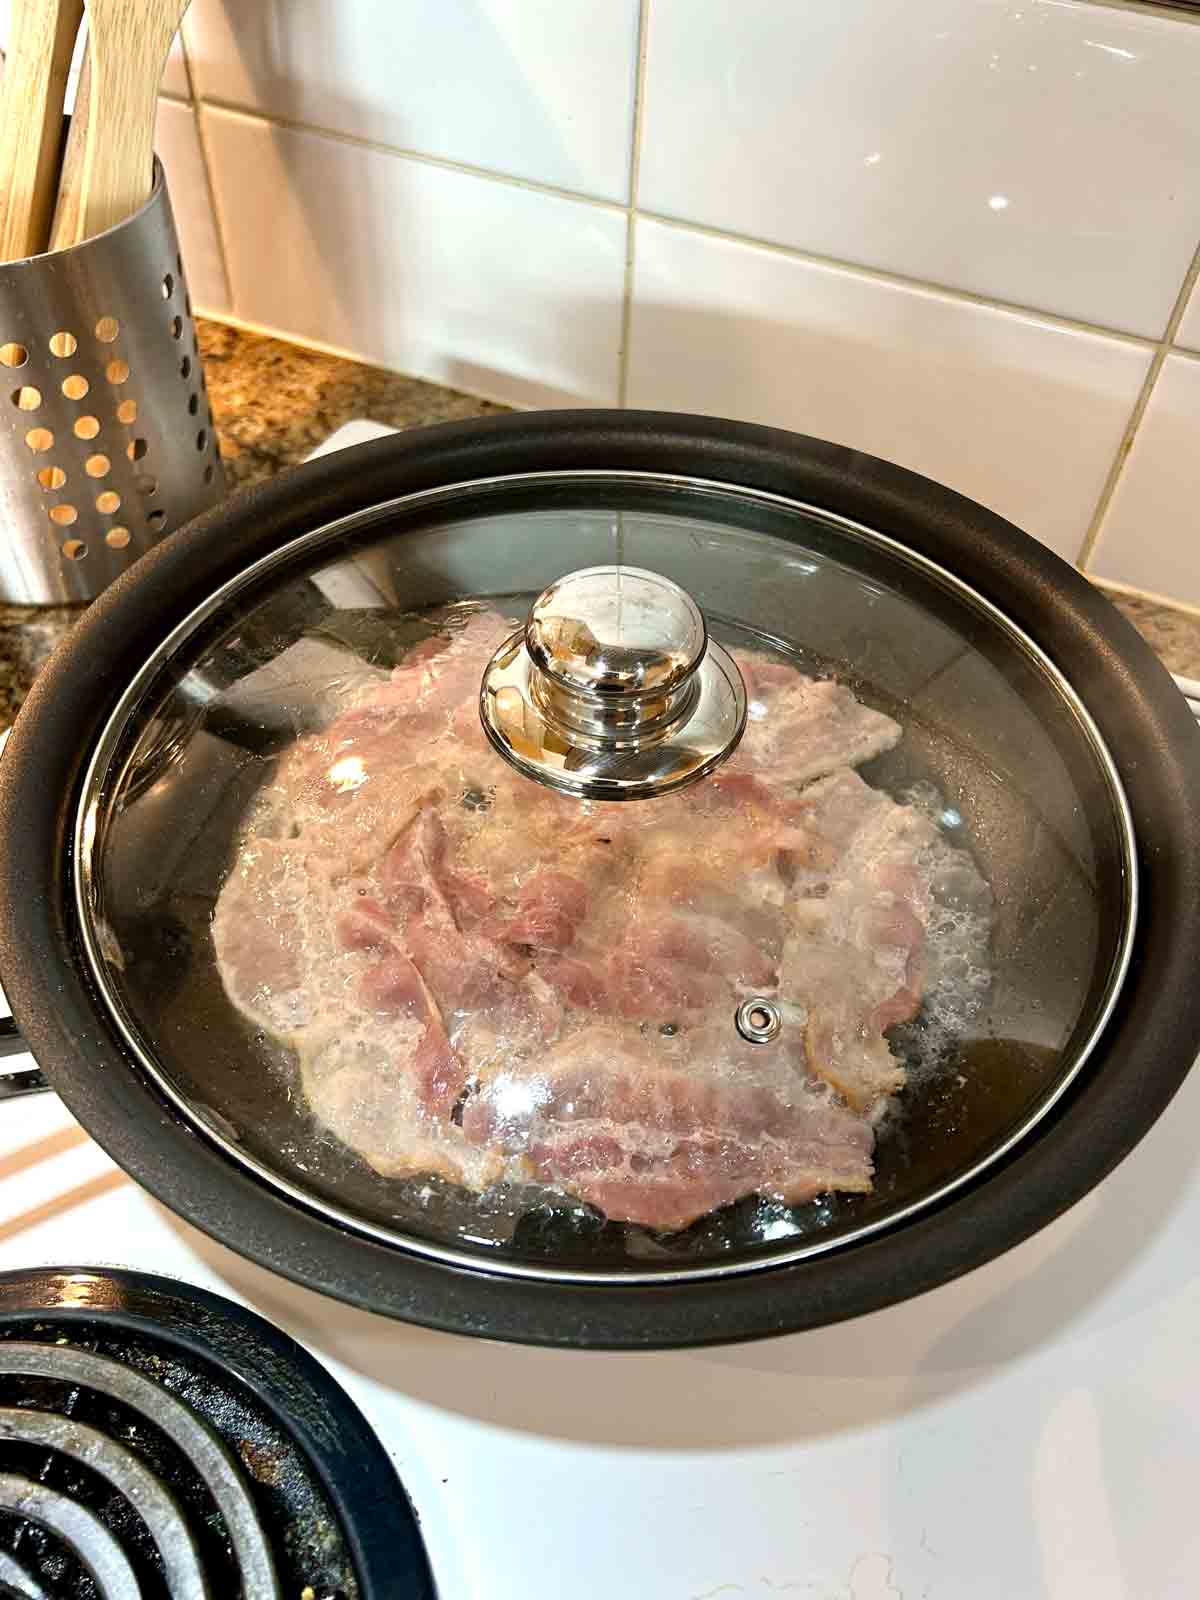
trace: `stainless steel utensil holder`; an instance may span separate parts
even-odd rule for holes
[[[146,205],[126,222],[75,247],[0,265],[0,603],[57,604],[91,599],[161,537],[215,503],[223,494],[224,482],[165,176],[156,160],[153,192]]]

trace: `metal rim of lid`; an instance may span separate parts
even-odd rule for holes
[[[734,483],[667,472],[587,468],[477,478],[413,492],[333,520],[287,541],[229,578],[170,630],[127,684],[97,738],[80,787],[71,831],[75,871],[72,884],[78,930],[88,968],[118,1033],[150,1081],[188,1124],[228,1160],[302,1209],[315,1212],[357,1234],[424,1259],[501,1278],[621,1286],[739,1277],[796,1263],[887,1232],[932,1209],[994,1167],[1051,1113],[1091,1058],[1116,1007],[1132,958],[1139,911],[1139,876],[1133,818],[1118,768],[1094,719],[1075,688],[1042,647],[1002,609],[945,566],[867,524],[789,496]],[[615,1272],[601,1272],[499,1258],[388,1229],[310,1192],[254,1157],[205,1120],[160,1062],[112,986],[94,919],[102,795],[110,763],[130,717],[162,665],[234,595],[319,548],[396,512],[436,506],[482,493],[566,482],[604,489],[654,484],[719,499],[731,498],[809,517],[924,573],[988,619],[1044,673],[1077,722],[1104,778],[1118,825],[1127,893],[1124,926],[1102,1000],[1072,1061],[1034,1111],[998,1145],[932,1191],[840,1238],[806,1238],[792,1247],[728,1262],[709,1260],[690,1267],[642,1271],[625,1265]]]

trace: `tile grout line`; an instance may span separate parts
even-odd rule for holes
[[[628,202],[614,201],[411,149],[391,146],[304,122],[268,116],[220,99],[203,97],[195,102],[198,111],[207,109],[282,130],[304,133],[345,145],[518,188],[712,238],[765,250],[785,259],[837,270],[879,283],[920,290],[952,301],[1034,318],[1051,327],[1099,336],[1145,349],[1156,347],[1160,340],[1073,317],[1034,305],[1000,298],[956,286],[778,242],[631,206]]]
[[[786,245],[778,242],[642,209],[638,215],[645,220],[726,242],[751,246],[785,258],[849,273],[873,281],[932,293],[947,299],[1034,318],[1041,322],[1068,330],[1098,335],[1145,349],[1154,347],[1161,341],[1150,335],[1140,335],[1083,320],[1025,303],[1003,299],[944,283],[839,257]]]
[[[203,101],[197,101],[194,110],[198,139],[213,218],[214,230],[217,240],[225,282],[226,291],[231,308],[235,305],[235,296],[233,278],[230,268],[227,241],[227,227],[223,214],[222,205],[213,175],[214,162],[210,150],[204,115],[205,105]]]
[[[197,101],[196,91],[184,27],[181,22],[178,35],[180,48],[180,54],[183,64],[188,93],[188,103],[194,107]],[[166,98],[175,98],[167,94]],[[160,89],[160,98],[163,97]]]
[[[379,365],[360,351],[334,345],[269,324],[244,318],[231,311],[197,304],[196,315],[204,320],[254,335],[279,341],[353,364],[368,366]],[[1081,570],[1084,577],[1099,587],[1145,599],[1200,618],[1200,607],[1132,585],[1098,576]],[[411,381],[458,392],[515,411],[527,408],[511,400],[446,383],[440,379],[408,373],[397,373]],[[1200,354],[1177,351],[1185,359],[1200,361]]]
[[[1200,244],[1198,244],[1185,275],[1162,336],[1156,347],[1140,390],[1096,504],[1075,563],[1079,570],[1086,572],[1087,564],[1095,551],[1104,519],[1107,514],[1156,384],[1188,306],[1193,291],[1200,276]]]
[[[202,111],[203,103],[197,96],[186,32],[182,26],[180,32],[180,51],[188,86],[190,107],[197,138],[206,190],[222,270],[227,300],[233,306],[233,286],[225,235],[225,229],[217,200],[210,153],[205,132]]]
[[[617,404],[621,409],[627,406],[629,354],[635,262],[637,209],[644,116],[644,103],[650,0],[640,0],[634,86],[633,120],[631,138],[628,202],[626,213],[626,251],[620,333]]]
[[[611,200],[543,182],[406,147],[394,146],[353,134],[294,119],[271,116],[216,97],[206,96],[198,103],[215,112],[285,131],[311,135],[339,144],[508,185],[551,197],[589,205],[608,211],[625,214],[629,209],[627,200]]]

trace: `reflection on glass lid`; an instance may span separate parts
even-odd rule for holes
[[[741,1270],[877,1229],[974,1173],[1062,1092],[1113,989],[1128,922],[1128,880],[1116,790],[1079,707],[1036,650],[947,575],[928,570],[875,534],[743,491],[582,477],[570,495],[527,485],[520,508],[505,507],[511,485],[456,491],[356,517],[229,587],[136,683],[98,755],[78,835],[85,868],[84,927],[98,975],[133,1046],[170,1099],[259,1176],[352,1226],[425,1253],[521,1272],[593,1276]],[[697,736],[710,691],[725,737],[703,746]]]
[[[733,752],[745,726],[746,702],[742,677],[728,653],[709,639],[703,616],[691,598],[670,579],[638,569],[614,565],[573,573],[550,586],[533,602],[525,628],[504,641],[493,657],[483,678],[479,707],[485,730],[496,749],[526,776],[571,794],[599,800],[648,799],[702,779]]]

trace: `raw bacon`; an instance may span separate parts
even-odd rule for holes
[[[661,799],[613,806],[575,801],[520,777],[491,748],[478,726],[477,692],[484,665],[513,625],[481,611],[455,633],[425,640],[394,670],[346,689],[343,711],[285,753],[249,817],[213,919],[217,962],[232,1002],[256,1024],[297,1051],[304,1091],[317,1118],[386,1176],[432,1172],[479,1191],[499,1181],[548,1185],[623,1221],[671,1232],[748,1193],[798,1203],[821,1193],[871,1187],[874,1112],[905,1083],[886,1031],[916,1014],[927,982],[937,876],[950,864],[983,905],[987,891],[966,854],[952,850],[926,815],[870,786],[853,770],[899,740],[900,726],[834,681],[808,679],[787,663],[740,653],[751,717],[737,754],[705,782]],[[750,995],[775,1000],[785,1019],[778,1039],[760,1047],[741,1040],[734,1011]]]

